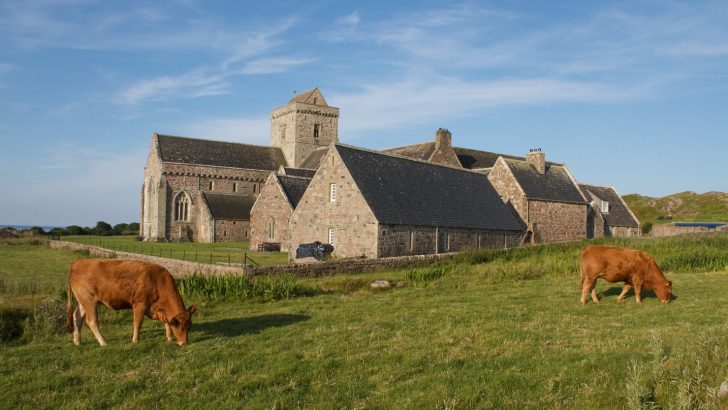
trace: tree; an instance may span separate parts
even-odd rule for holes
[[[50,235],[54,237],[58,237],[62,236],[67,235],[67,231],[66,230],[62,228],[57,227],[55,228],[54,228],[49,231]]]
[[[138,235],[140,231],[140,224],[135,222],[133,222],[128,225],[128,230],[134,235]]]
[[[37,226],[33,226],[30,230],[34,236],[39,235],[45,235],[47,234],[42,227]]]
[[[122,235],[124,231],[128,230],[128,224],[124,223],[120,223],[120,224],[115,225],[112,230],[112,234],[115,235]]]
[[[643,235],[647,235],[651,233],[653,227],[653,223],[652,222],[648,222],[643,225],[642,226],[641,230]]]
[[[68,235],[86,235],[87,233],[83,228],[77,225],[73,225],[66,227],[67,236]]]
[[[102,221],[98,221],[95,228],[94,229],[95,234],[100,235],[110,235],[112,232],[112,226],[106,222]]]

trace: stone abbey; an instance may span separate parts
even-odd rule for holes
[[[544,152],[532,149],[525,157],[454,147],[449,130],[437,129],[434,141],[377,151],[340,144],[338,134],[339,108],[329,106],[318,88],[295,95],[287,104],[271,112],[270,147],[158,134],[153,135],[145,170],[141,198],[141,234],[146,241],[249,242],[252,250],[263,244],[274,244],[293,255],[298,244],[318,241],[335,245],[334,257],[382,257],[459,251],[470,248],[518,246],[523,243],[544,243],[576,240],[607,235],[639,236],[639,223],[614,188],[579,184],[565,165],[547,161]]]

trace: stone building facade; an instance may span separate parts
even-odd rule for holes
[[[640,224],[637,218],[632,212],[614,187],[580,184],[579,186],[583,194],[590,201],[589,219],[587,224],[588,238],[597,238],[605,236],[624,237],[636,237],[641,235]]]
[[[517,244],[523,233],[523,226],[508,205],[503,203],[484,175],[463,169],[336,144],[326,154],[290,219],[291,245],[316,241],[334,244],[334,258],[370,258],[460,251],[465,249],[483,247],[500,247]]]

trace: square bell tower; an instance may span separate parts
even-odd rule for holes
[[[326,147],[338,142],[338,128],[339,108],[329,106],[318,88],[315,88],[293,96],[286,105],[271,111],[271,131],[270,140],[271,146],[281,148],[289,167],[299,167],[312,151],[322,147]]]

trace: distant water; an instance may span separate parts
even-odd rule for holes
[[[28,229],[32,228],[35,225],[6,225],[0,224],[0,229],[2,229],[6,227],[11,227],[17,230],[21,230]],[[57,226],[40,226],[44,229],[43,230],[47,232],[54,228],[57,228]],[[59,227],[62,228],[64,227]]]

